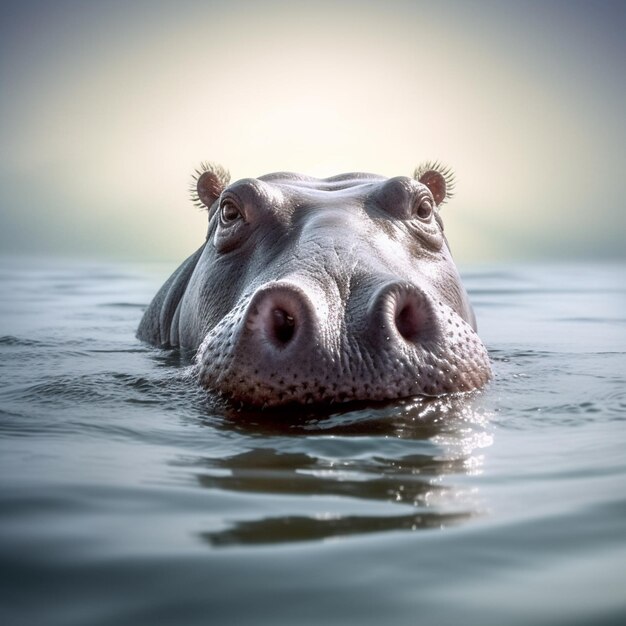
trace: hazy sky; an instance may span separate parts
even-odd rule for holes
[[[421,160],[437,158],[452,166],[457,174],[457,197],[444,208],[447,234],[460,262],[525,259],[625,257],[626,197],[626,2],[544,1],[378,2],[186,1],[23,1],[2,3],[0,27],[0,252],[99,256],[112,258],[181,259],[203,242],[206,216],[192,207],[187,190],[191,171],[203,159],[223,163],[236,179],[284,169],[322,176],[348,171],[367,171],[390,176],[409,175]]]

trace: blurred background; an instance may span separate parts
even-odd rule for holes
[[[512,260],[603,260],[625,257],[625,196],[626,4],[622,1],[461,1],[429,2],[390,0],[386,2],[350,1],[129,1],[24,0],[2,3],[0,26],[0,253],[113,259],[180,260],[204,241],[206,216],[191,206],[187,190],[192,170],[202,160],[214,160],[229,168],[234,179],[285,169],[323,177],[347,171],[368,171],[389,176],[410,175],[421,160],[441,159],[457,173],[457,197],[444,208],[447,232],[456,257],[461,263]]]

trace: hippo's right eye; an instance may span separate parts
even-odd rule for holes
[[[220,208],[220,220],[224,225],[228,225],[235,222],[243,217],[241,212],[239,208],[233,200],[226,199],[222,201]]]
[[[421,201],[417,207],[416,212],[417,216],[421,219],[424,220],[428,219],[431,215],[433,211],[433,205],[430,199],[425,198],[421,200]]]

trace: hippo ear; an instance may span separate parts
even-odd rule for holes
[[[432,194],[437,206],[440,206],[454,195],[455,179],[452,170],[438,162],[425,162],[416,168],[413,176],[418,181],[428,187]]]
[[[207,162],[203,162],[195,171],[192,177],[192,183],[190,187],[190,191],[192,202],[198,207],[202,209],[209,209],[219,197],[230,181],[230,176],[229,172],[219,165]]]

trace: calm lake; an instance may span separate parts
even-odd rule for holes
[[[176,264],[135,265],[5,259],[0,263],[0,622],[7,625],[360,624],[510,625],[515,624],[626,624],[626,265],[531,265],[461,268],[496,375],[482,393],[426,402],[419,399],[331,413],[248,413],[220,408],[192,380],[189,356],[148,347],[134,339],[141,312]]]

